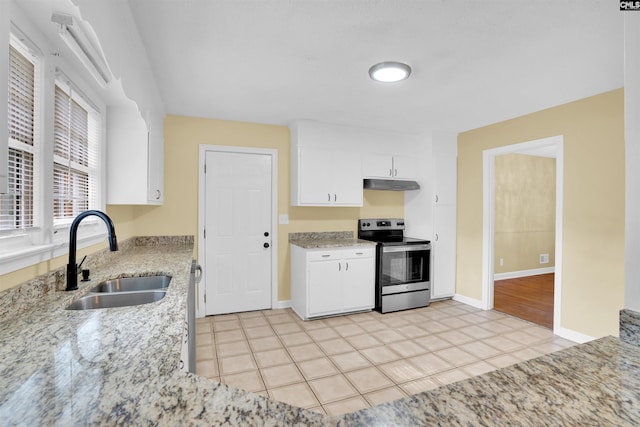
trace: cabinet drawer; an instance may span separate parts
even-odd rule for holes
[[[312,261],[333,260],[347,258],[371,258],[375,256],[375,252],[374,247],[360,247],[356,248],[343,249],[343,248],[329,250],[311,251],[307,252],[307,260]]]
[[[342,250],[342,258],[373,258],[375,255],[375,251],[373,247],[363,247],[361,248],[357,248]]]
[[[337,250],[333,250],[331,251],[315,251],[307,253],[307,260],[310,261],[333,260],[336,259],[340,259],[341,255],[341,251]]]

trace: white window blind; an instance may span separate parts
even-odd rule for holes
[[[101,132],[99,114],[77,93],[73,91],[71,86],[56,84],[55,91],[54,134],[53,202],[54,225],[68,222],[80,213],[88,209],[96,208],[97,190],[98,185],[99,141]]]
[[[0,230],[7,230],[26,229],[34,226],[34,163],[35,127],[36,103],[35,88],[36,84],[34,63],[11,44],[9,51],[8,114],[8,132],[9,136],[8,147],[8,194],[0,194]]]

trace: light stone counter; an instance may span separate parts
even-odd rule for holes
[[[289,242],[294,245],[307,249],[328,249],[332,248],[365,246],[372,247],[376,246],[376,243],[371,241],[358,239],[354,238],[354,233],[350,231],[340,231],[336,232],[320,232],[290,233],[289,236]]]
[[[136,245],[123,244],[120,251],[106,255],[109,261],[105,263],[86,261],[84,266],[91,268],[92,281],[78,284],[82,288],[74,292],[54,291],[64,285],[64,275],[54,271],[46,277],[0,294],[0,307],[5,308],[0,315],[0,425],[48,426],[99,425],[295,425],[323,425],[325,418],[321,415],[305,411],[187,373],[179,369],[181,344],[193,247],[193,238],[181,244],[163,244],[159,240],[139,239]],[[64,310],[67,305],[104,279],[157,273],[170,274],[172,278],[167,295],[158,302],[138,306],[80,311]]]
[[[328,417],[217,383],[179,370],[179,362],[189,271],[193,250],[193,239],[172,243],[159,239],[137,239],[136,244],[124,245],[121,251],[107,255],[107,261],[101,264],[94,260],[91,283],[81,283],[81,289],[70,293],[53,290],[63,285],[60,272],[53,272],[44,278],[0,294],[0,425],[62,425],[145,425],[312,426],[521,425],[526,426],[555,425],[638,425],[640,421],[640,349],[612,337],[605,338],[417,395],[339,417]],[[173,278],[166,297],[159,302],[133,307],[66,312],[65,306],[103,279],[151,273],[171,274]]]

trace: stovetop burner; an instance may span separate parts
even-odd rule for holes
[[[358,220],[358,238],[377,242],[384,246],[416,245],[420,244],[431,243],[427,240],[414,238],[404,236],[404,232],[405,224],[404,219],[388,219],[362,219]]]

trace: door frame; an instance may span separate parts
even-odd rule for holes
[[[563,229],[563,199],[564,157],[564,139],[562,134],[550,137],[489,149],[483,151],[483,206],[482,293],[481,308],[485,310],[492,310],[494,302],[494,237],[495,215],[495,156],[507,154],[534,154],[543,152],[555,154],[556,162],[556,201],[555,224],[555,265],[554,288],[554,313],[553,330],[557,335],[561,330],[562,291]]]
[[[218,152],[265,155],[271,155],[271,228],[273,237],[271,241],[271,308],[276,307],[278,303],[278,240],[279,236],[278,227],[278,150],[276,149],[235,146],[228,146],[204,144],[199,144],[199,166],[198,173],[199,177],[198,200],[198,258],[203,264],[206,260],[205,253],[204,231],[206,219],[205,214],[205,176],[204,169],[207,152]],[[204,281],[196,285],[196,317],[204,317],[206,312],[204,298],[206,285]],[[202,265],[204,270],[206,275],[206,265]]]

